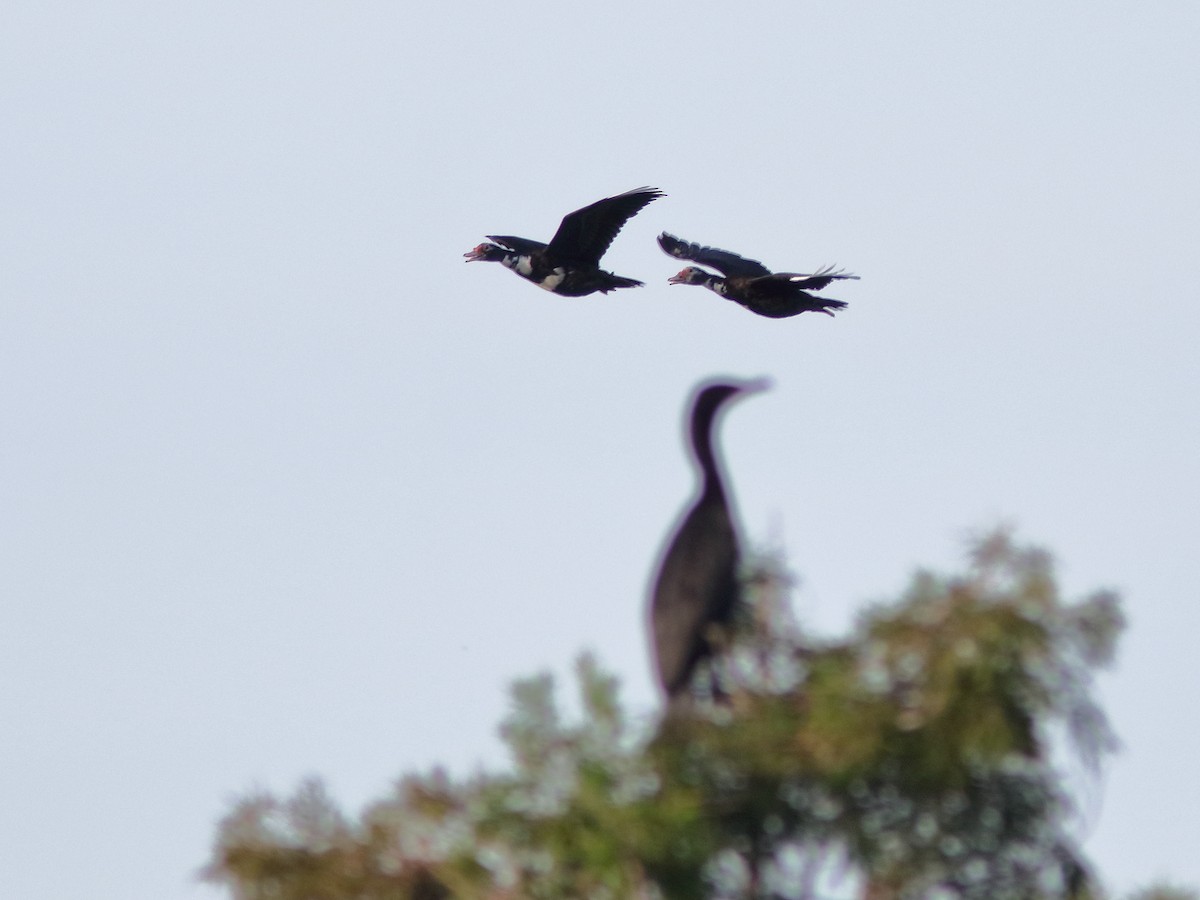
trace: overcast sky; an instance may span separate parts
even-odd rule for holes
[[[585,647],[620,674],[629,707],[644,716],[656,708],[642,626],[646,587],[663,536],[693,488],[679,421],[692,384],[714,374],[773,377],[775,390],[742,403],[724,420],[725,459],[750,544],[782,548],[799,578],[796,613],[815,632],[836,635],[865,602],[896,595],[916,566],[958,567],[968,534],[1001,522],[1056,553],[1069,594],[1118,588],[1132,623],[1102,694],[1123,743],[1078,831],[1109,884],[1122,891],[1163,876],[1200,885],[1200,730],[1195,663],[1200,614],[1200,313],[1194,268],[1200,237],[1200,6],[1188,2],[830,3],[67,3],[10,4],[0,16],[0,409],[0,896],[30,900],[216,897],[194,879],[230,799],[258,786],[285,792],[315,773],[351,811],[385,792],[395,775],[443,761],[459,772],[504,764],[495,733],[512,679],[549,669],[564,676]],[[461,254],[492,232],[547,240],[566,211],[645,183],[668,193],[625,226],[604,263],[647,287],[574,300],[551,296],[495,265],[463,265]],[[762,319],[701,289],[666,285],[679,266],[653,243],[662,229],[796,271],[837,263],[863,276],[824,292],[851,305],[835,318]]]

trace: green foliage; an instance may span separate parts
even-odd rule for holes
[[[1101,592],[1071,606],[1060,599],[1049,557],[996,533],[976,544],[966,573],[952,578],[919,572],[898,602],[867,609],[848,639],[818,643],[799,634],[787,616],[786,580],[768,561],[745,579],[746,616],[716,674],[733,700],[720,708],[704,700],[662,719],[653,734],[632,729],[617,700],[617,683],[586,655],[577,666],[583,714],[578,722],[564,722],[547,675],[518,682],[502,733],[512,753],[512,770],[456,781],[442,772],[408,776],[355,822],[346,821],[315,783],[303,786],[290,801],[260,795],[243,800],[222,823],[209,874],[243,900],[380,900],[398,898],[806,898],[841,872],[871,900],[908,897],[1035,898],[1094,896],[1095,882],[1065,827],[1071,807],[1050,760],[1055,734],[1066,734],[1083,761],[1094,766],[1116,743],[1090,693],[1095,669],[1111,660],[1122,619],[1115,596]]]

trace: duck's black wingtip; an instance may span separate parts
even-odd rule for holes
[[[681,252],[688,244],[679,238],[665,231],[658,236],[657,241],[661,249],[670,256],[677,258],[685,258]]]

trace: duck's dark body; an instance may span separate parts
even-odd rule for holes
[[[858,279],[856,276],[826,268],[811,274],[773,273],[758,261],[745,258],[731,252],[683,241],[665,232],[658,237],[659,246],[670,256],[707,265],[723,273],[724,278],[695,267],[687,267],[669,280],[671,284],[701,285],[759,315],[774,318],[786,318],[808,311],[820,312],[833,316],[833,310],[845,308],[846,302],[809,294],[807,290],[821,290],[835,280]]]
[[[665,195],[653,188],[643,187],[601,200],[566,215],[549,244],[514,236],[488,235],[489,243],[480,244],[464,255],[468,261],[496,261],[542,288],[560,295],[575,297],[621,288],[641,286],[642,282],[613,274],[599,268],[599,261],[627,220],[655,199]]]
[[[728,625],[736,608],[739,595],[737,576],[739,545],[713,444],[714,423],[721,406],[738,395],[765,388],[765,382],[715,383],[700,387],[693,399],[689,431],[690,445],[701,476],[700,495],[679,523],[660,561],[651,601],[651,631],[658,680],[670,702],[688,694],[696,668],[716,651],[711,640],[712,628]]]

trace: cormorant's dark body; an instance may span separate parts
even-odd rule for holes
[[[657,239],[664,252],[676,258],[697,262],[719,270],[725,277],[718,276],[696,267],[687,267],[669,280],[671,284],[701,285],[759,315],[774,318],[784,318],[811,311],[833,315],[833,311],[848,306],[844,301],[816,296],[805,291],[822,289],[835,280],[858,279],[828,267],[812,274],[773,273],[758,261],[745,258],[731,252],[683,241],[665,232]]]
[[[654,200],[666,195],[654,188],[642,187],[616,196],[603,199],[566,215],[548,244],[516,236],[488,235],[490,243],[480,244],[464,255],[467,261],[496,261],[546,290],[565,296],[578,297],[598,291],[606,293],[612,289],[641,286],[642,282],[613,274],[599,268],[599,261],[627,220]]]
[[[688,694],[697,666],[716,652],[711,640],[713,628],[728,625],[736,608],[739,594],[737,577],[739,544],[730,509],[730,505],[718,466],[713,437],[715,419],[724,404],[738,395],[766,388],[765,382],[722,383],[703,385],[694,396],[690,420],[690,446],[701,476],[700,494],[675,531],[661,559],[651,601],[651,624],[653,648],[659,681],[670,703]]]

